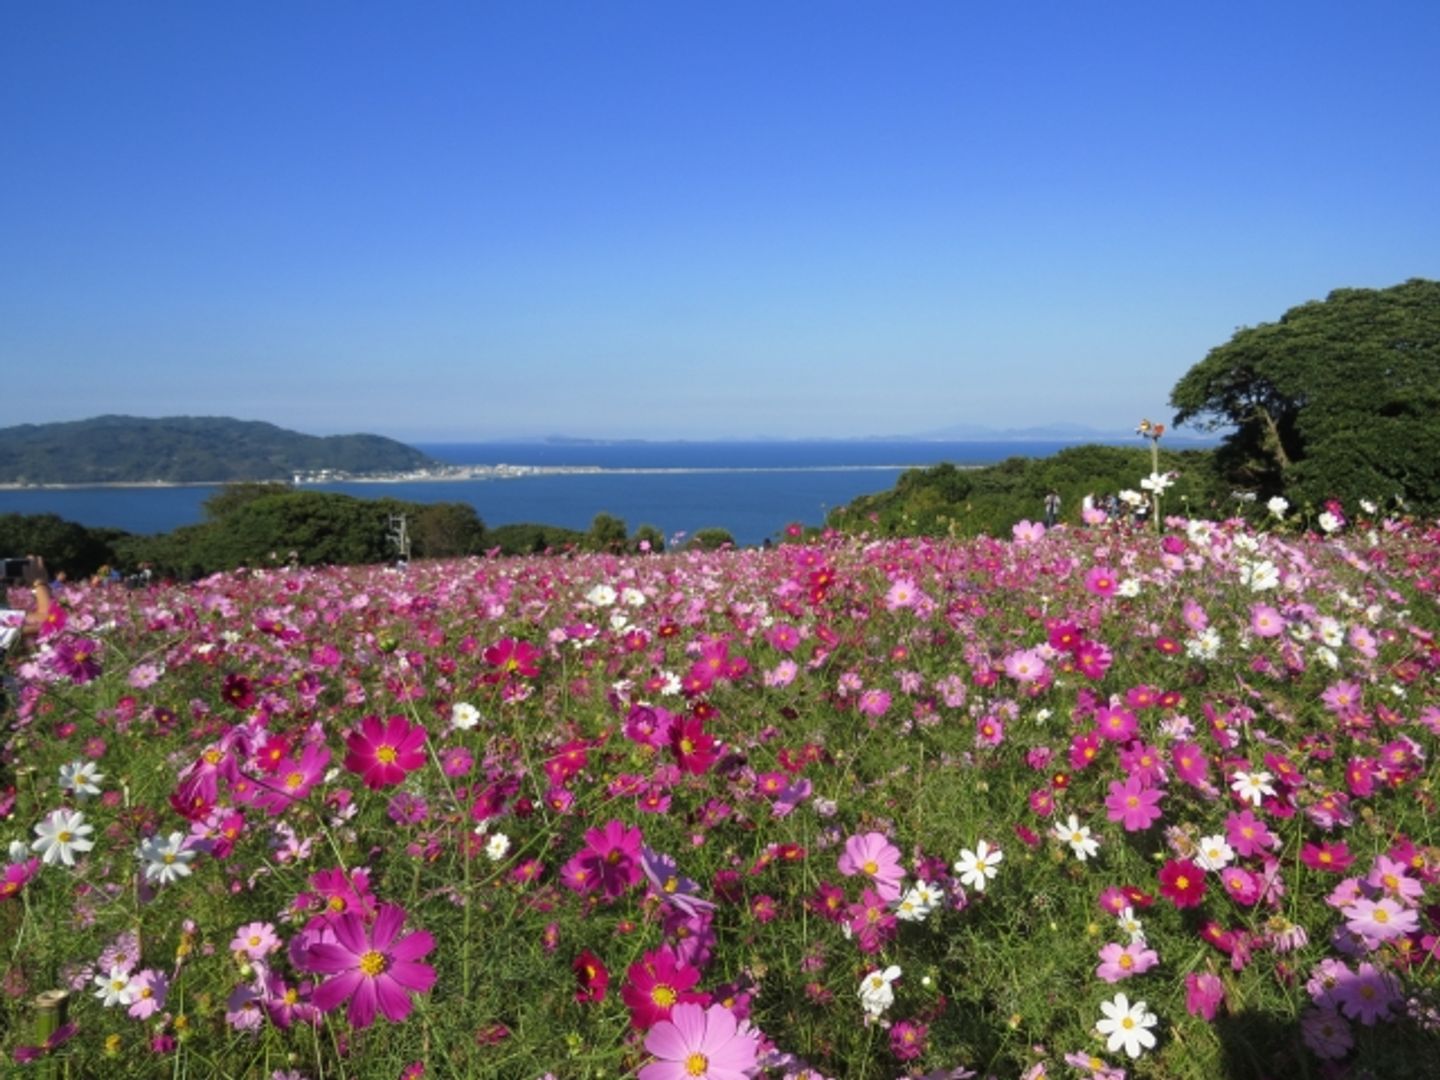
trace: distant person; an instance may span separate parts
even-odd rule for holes
[[[1061,506],[1061,499],[1057,492],[1052,490],[1044,497],[1044,523],[1047,528],[1053,528],[1057,521]]]
[[[51,608],[51,594],[43,559],[37,556],[29,556],[22,578],[23,582],[28,585],[34,598],[34,607],[28,610],[0,607],[0,656],[28,639],[32,639],[38,635],[49,616]]]

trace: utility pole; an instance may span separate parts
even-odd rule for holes
[[[389,516],[390,531],[387,537],[396,547],[402,560],[409,562],[411,557],[411,542],[408,532],[407,516],[403,514]]]

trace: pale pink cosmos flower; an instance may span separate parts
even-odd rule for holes
[[[1004,660],[1004,668],[1007,675],[1020,683],[1030,683],[1044,678],[1048,671],[1044,658],[1037,649],[1026,649],[1010,653]]]
[[[1342,909],[1347,928],[1364,939],[1370,947],[1419,931],[1418,915],[1415,911],[1405,908],[1386,895],[1377,901],[1361,897]]]
[[[645,1036],[645,1049],[658,1059],[638,1070],[638,1080],[748,1080],[756,1064],[760,1037],[747,1023],[741,1024],[729,1009],[717,1004],[704,1007],[687,1001],[673,1005],[669,1018],[656,1023]]]
[[[252,960],[261,960],[279,949],[281,944],[273,926],[266,922],[253,922],[239,928],[230,945],[230,952],[242,954]]]
[[[1262,638],[1271,638],[1279,636],[1284,630],[1285,622],[1283,617],[1273,606],[1261,603],[1251,605],[1250,629],[1255,635]]]
[[[900,863],[900,852],[883,834],[876,831],[847,838],[844,851],[838,861],[838,870],[846,876],[862,875],[870,879],[882,899],[888,902],[898,899],[901,894],[900,883],[904,876],[904,870]]]
[[[1117,982],[1149,970],[1159,962],[1158,954],[1142,940],[1124,945],[1110,942],[1099,950],[1100,963],[1094,972],[1098,978],[1109,983]]]

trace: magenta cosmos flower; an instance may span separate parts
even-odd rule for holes
[[[900,851],[882,834],[875,831],[861,835],[855,835],[847,839],[844,852],[838,860],[838,870],[846,876],[863,875],[871,880],[880,896],[887,901],[898,899],[901,893],[900,884],[905,872],[900,863]]]
[[[659,1060],[640,1068],[638,1080],[747,1080],[756,1063],[759,1038],[748,1026],[742,1029],[732,1012],[720,1004],[707,1007],[682,1002],[673,1008],[670,1019],[658,1022],[645,1037],[645,1048]]]
[[[358,774],[368,788],[377,789],[401,783],[409,773],[421,767],[425,760],[423,748],[426,737],[426,730],[418,725],[411,725],[404,717],[392,716],[383,721],[378,716],[370,715],[362,719],[359,731],[351,733],[347,738],[347,755],[344,762],[345,768]]]
[[[1127,832],[1143,831],[1163,815],[1159,805],[1164,793],[1156,789],[1146,788],[1137,777],[1131,776],[1125,782],[1114,781],[1109,784],[1109,794],[1106,800],[1107,816],[1111,821],[1120,822]]]
[[[417,962],[434,948],[434,937],[426,931],[417,931],[396,939],[406,917],[403,909],[395,905],[383,905],[368,932],[360,916],[348,911],[331,922],[336,941],[313,944],[306,953],[309,970],[330,976],[315,989],[313,1003],[327,1014],[349,1001],[348,1018],[352,1026],[360,1030],[372,1024],[377,1006],[391,1022],[403,1022],[412,1010],[411,993],[425,993],[435,984],[435,971],[429,965]]]

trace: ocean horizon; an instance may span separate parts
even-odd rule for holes
[[[640,525],[653,525],[669,538],[707,528],[726,528],[740,544],[753,545],[780,534],[788,524],[819,525],[831,509],[864,494],[892,489],[904,470],[944,463],[982,467],[1014,456],[1043,457],[1078,443],[1074,440],[977,441],[843,440],[775,442],[470,442],[412,443],[417,449],[447,464],[530,466],[548,471],[501,478],[305,484],[306,489],[423,503],[456,502],[471,504],[488,527],[528,522],[585,530],[599,512],[623,519],[632,532]],[[203,503],[218,490],[218,485],[45,488],[0,490],[0,513],[53,514],[89,527],[114,528],[137,534],[162,533],[203,520]],[[1112,440],[1117,445],[1135,445],[1135,440]]]

